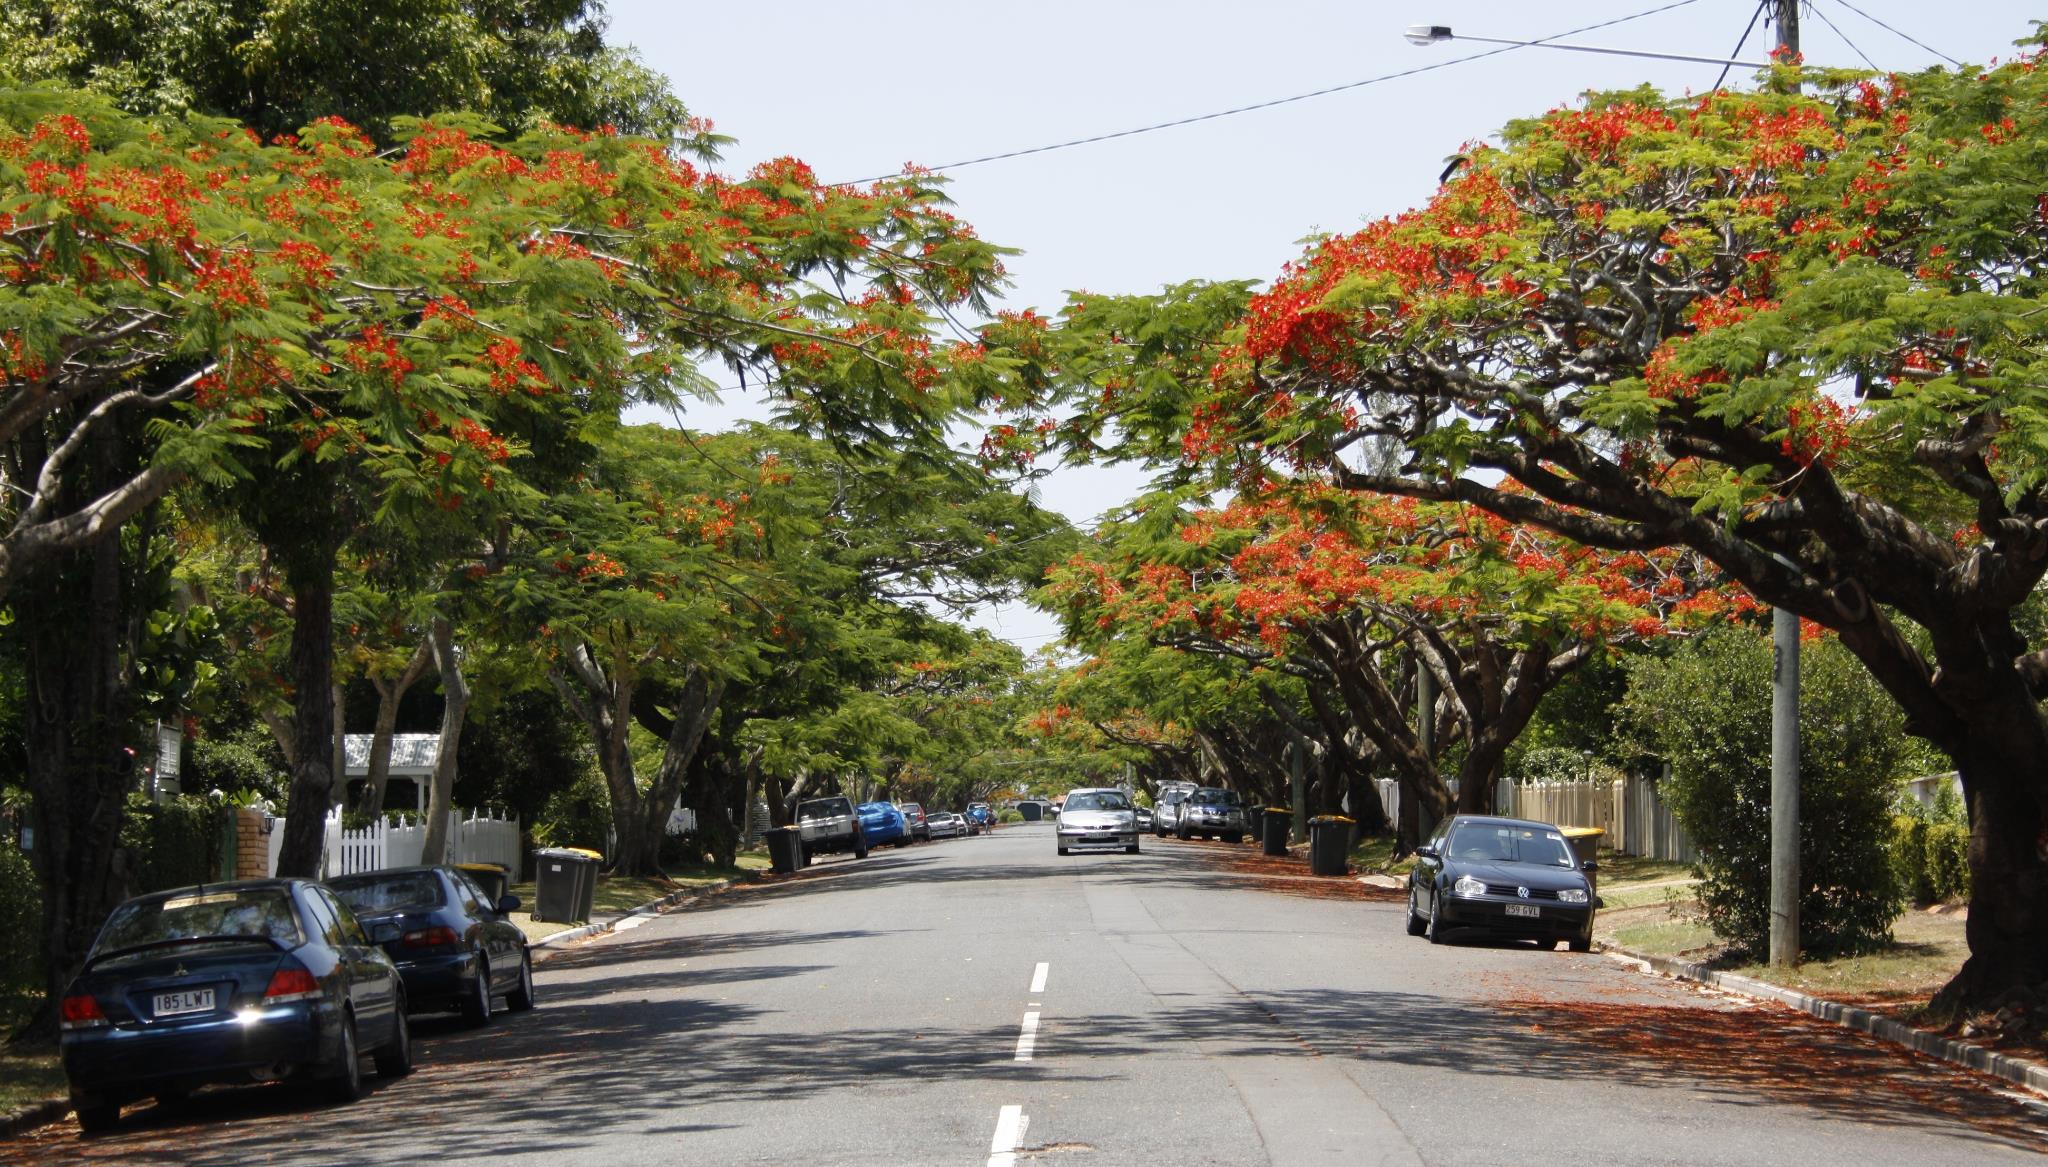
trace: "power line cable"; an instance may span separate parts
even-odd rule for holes
[[[1734,49],[1729,55],[1730,59],[1724,66],[1713,87],[1717,91],[1723,86],[1735,59],[1739,57],[1741,52],[1770,0],[1760,0]]]
[[[1698,0],[1678,0],[1626,16],[1562,31],[1522,44],[1511,45],[1371,77],[1362,80],[1232,108],[1038,146],[989,154],[928,168],[923,172],[942,173],[987,163],[1052,152],[1206,122],[1290,104],[1440,70],[1583,33],[1625,23],[1691,5]],[[908,170],[835,185],[854,186],[908,176]]]
[[[1809,3],[1808,10],[1825,24],[1856,53],[1873,72],[1884,72],[1877,64],[1866,54],[1837,26],[1817,4]]]
[[[1837,0],[1846,8],[1889,32],[1959,68],[1963,67],[1962,62],[1921,41],[1873,16],[1848,0]]]

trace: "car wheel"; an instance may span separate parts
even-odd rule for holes
[[[413,1069],[412,1049],[408,1019],[402,1001],[395,1014],[394,1027],[391,1039],[386,1045],[375,1052],[373,1059],[379,1076],[385,1078],[399,1078],[409,1075]]]
[[[513,1012],[522,1012],[532,1010],[536,996],[534,986],[530,953],[522,953],[519,977],[516,986],[507,996],[507,1009]]]
[[[1408,900],[1406,923],[1406,933],[1410,936],[1419,936],[1424,934],[1428,923],[1417,911],[1417,897],[1415,888],[1411,885]]]
[[[116,1128],[120,1121],[121,1106],[117,1103],[94,1099],[75,1101],[74,1106],[81,1132],[88,1135],[105,1133]]]
[[[1571,951],[1577,953],[1589,952],[1592,945],[1592,939],[1589,935],[1581,937],[1573,937],[1568,940],[1568,946]]]
[[[1231,835],[1230,842],[1234,845],[1241,845],[1245,839],[1245,835],[1241,833]]]
[[[1444,944],[1444,931],[1440,921],[1440,911],[1433,905],[1431,912],[1427,918],[1425,934],[1431,944]]]
[[[353,1015],[343,1014],[339,1049],[335,1063],[329,1067],[329,1074],[324,1091],[329,1101],[338,1104],[349,1104],[360,1098],[363,1086],[359,1049]]]
[[[1135,855],[1140,854],[1140,846],[1135,840],[1124,848],[1126,854]]]
[[[864,859],[868,857],[869,853],[869,849],[865,843],[862,842],[856,845],[853,856],[857,859]]]
[[[1060,856],[1067,856],[1070,852],[1068,847],[1064,845],[1058,845],[1057,850]]]
[[[189,1087],[174,1087],[157,1092],[153,1096],[156,1105],[161,1108],[168,1109],[174,1109],[182,1106],[189,1102],[193,1092]]]
[[[1182,841],[1190,841],[1190,832],[1184,824],[1176,829],[1176,837]]]
[[[492,1016],[493,1006],[488,965],[480,955],[475,964],[475,970],[472,982],[459,1004],[459,1011],[465,1022],[474,1027],[488,1024]]]

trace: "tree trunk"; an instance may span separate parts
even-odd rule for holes
[[[27,652],[25,739],[34,841],[30,856],[43,890],[41,947],[48,998],[25,1032],[40,1036],[55,1035],[54,1003],[77,970],[107,914],[130,892],[127,867],[118,846],[127,797],[138,786],[135,756],[127,746],[137,731],[134,695],[123,661],[133,651],[133,612],[140,600],[123,587],[120,540],[108,539],[86,550],[47,561],[19,581],[14,599],[19,611],[35,615],[23,623]]]
[[[332,612],[336,542],[326,535],[288,549],[286,583],[292,593],[294,623],[289,653],[294,705],[293,736],[297,748],[277,875],[313,878],[320,877],[325,857],[326,821],[334,788],[331,761],[336,732],[331,694],[332,660]]]
[[[345,806],[347,799],[346,732],[346,684],[338,674],[331,678],[330,691],[333,730],[330,753],[330,780],[329,807]]]
[[[432,622],[431,645],[444,696],[444,708],[435,766],[432,777],[427,809],[427,827],[423,847],[422,863],[437,864],[448,861],[448,838],[452,813],[452,790],[458,771],[458,753],[471,694],[463,676],[449,621],[437,615]]]
[[[610,858],[613,870],[636,873],[653,869],[653,856],[643,854],[644,837],[639,828],[642,804],[628,742],[636,687],[633,670],[616,662],[608,675],[584,643],[576,643],[564,657],[565,669],[550,670],[550,681],[590,732],[600,770],[605,779],[616,838]]]
[[[358,804],[358,812],[366,816],[382,815],[389,774],[391,754],[400,704],[405,694],[423,673],[432,656],[432,640],[423,640],[399,675],[388,679],[371,673],[369,678],[378,692],[379,704],[367,761],[366,783]]]
[[[695,664],[686,670],[684,680],[674,693],[666,716],[660,711],[655,693],[647,691],[635,712],[644,727],[664,737],[663,761],[633,820],[619,818],[620,856],[616,869],[627,874],[660,875],[659,854],[667,826],[728,683]],[[719,783],[715,801],[696,800],[700,836],[716,851],[722,843],[730,860],[732,824],[709,812],[730,801],[729,793]],[[629,853],[625,840],[629,830],[639,837]]]

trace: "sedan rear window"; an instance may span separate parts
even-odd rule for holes
[[[1570,868],[1576,866],[1574,853],[1558,833],[1529,828],[1492,824],[1469,823],[1461,825],[1452,833],[1448,847],[1448,858],[1490,862],[1512,862]]]
[[[282,887],[201,892],[131,901],[116,910],[103,930],[95,950],[103,954],[187,939],[209,938],[228,939],[240,937],[277,940],[295,948],[304,941],[289,895]]]
[[[800,803],[797,809],[797,816],[799,820],[819,819],[850,815],[853,811],[850,802],[843,798],[831,798],[808,801]]]
[[[445,893],[440,881],[432,872],[416,871],[412,872],[383,873],[332,880],[329,885],[339,899],[354,912],[360,914],[375,914],[412,909],[432,909],[445,904]]]

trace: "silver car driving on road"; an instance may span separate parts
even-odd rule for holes
[[[1129,854],[1139,854],[1138,831],[1134,804],[1123,791],[1115,788],[1080,788],[1067,793],[1056,821],[1057,853],[1064,856],[1076,849],[1119,848]]]

